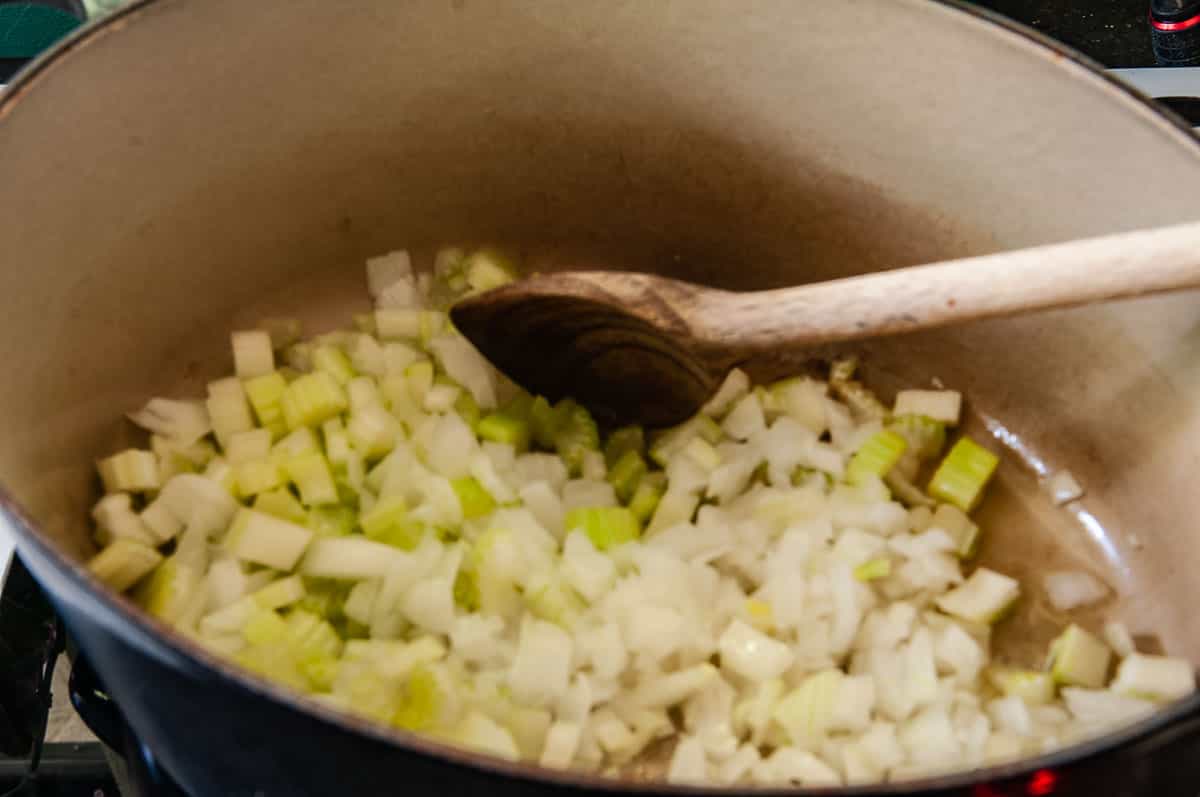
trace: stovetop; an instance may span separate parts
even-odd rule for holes
[[[47,660],[54,660],[55,634],[61,633],[48,606],[20,562],[14,562],[6,580],[12,543],[0,536],[0,657],[0,797],[120,797],[111,767],[113,753],[96,741],[81,741],[91,737],[71,710],[66,695],[67,657],[61,655],[57,672],[46,673]],[[1085,53],[1152,97],[1200,97],[1200,69],[1155,69],[1147,13],[1148,0],[977,0],[976,4],[1026,24]],[[1200,127],[1200,99],[1190,103],[1177,101],[1171,106]],[[0,87],[23,61],[0,54]],[[62,8],[84,8],[78,0],[30,0]],[[31,754],[38,758],[38,775],[31,780],[28,775]],[[0,0],[0,7],[19,0]],[[47,712],[51,694],[55,708]],[[50,728],[44,727],[48,713]]]

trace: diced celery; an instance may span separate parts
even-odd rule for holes
[[[525,588],[524,601],[534,616],[568,629],[573,628],[586,608],[586,603],[563,578],[547,573],[541,573],[530,579]]]
[[[964,583],[935,600],[938,607],[949,614],[974,623],[991,624],[1003,618],[1017,601],[1021,588],[1016,580],[986,568],[977,568]]]
[[[659,433],[654,439],[649,450],[650,458],[661,467],[666,467],[670,462],[674,454],[683,449],[694,437],[699,436],[710,444],[714,445],[720,442],[724,435],[720,425],[706,415],[700,414],[680,425]]]
[[[383,406],[383,400],[377,382],[372,377],[355,377],[348,382],[346,386],[350,411],[352,414],[357,413],[370,407]]]
[[[607,479],[613,487],[618,499],[623,503],[629,503],[636,493],[637,489],[647,472],[647,465],[638,450],[631,448],[621,455],[616,462],[611,464]]]
[[[97,466],[106,491],[113,493],[118,492],[141,492],[159,489],[160,485],[158,462],[154,454],[150,451],[135,449],[129,449],[98,462]]]
[[[306,523],[308,516],[304,508],[296,498],[287,489],[280,489],[258,494],[254,501],[253,508],[258,511],[298,524]]]
[[[246,379],[261,376],[271,372],[275,369],[272,343],[269,333],[263,330],[248,330],[231,332],[231,339],[236,373],[239,378]]]
[[[370,460],[378,459],[391,451],[402,434],[399,422],[379,404],[361,409],[353,414],[347,427],[348,436],[354,447],[364,457]]]
[[[418,406],[422,405],[426,394],[433,385],[435,373],[433,363],[427,359],[410,364],[405,370],[404,375],[407,382],[410,397]]]
[[[283,415],[282,399],[288,383],[280,373],[277,371],[246,380],[244,384],[244,389],[260,426],[270,432],[273,438],[277,439],[287,432],[288,427]]]
[[[1077,625],[1071,624],[1051,645],[1047,666],[1054,681],[1059,685],[1099,688],[1105,684],[1112,655],[1108,647],[1098,638]]]
[[[572,474],[578,474],[583,464],[584,456],[587,451],[596,451],[599,447],[599,434],[597,425],[587,409],[571,400],[567,399],[556,404],[555,412],[559,419],[558,428],[554,443],[555,449]]]
[[[316,426],[346,410],[348,403],[347,396],[336,380],[328,372],[318,371],[300,377],[286,387],[281,400],[285,420],[289,429]]]
[[[318,506],[309,510],[307,516],[307,526],[319,537],[336,537],[349,535],[353,532],[357,523],[357,514],[353,508],[346,506]]]
[[[440,714],[444,697],[436,677],[426,666],[418,666],[411,672],[403,689],[400,704],[392,719],[394,725],[412,731],[426,730],[434,726]]]
[[[514,281],[519,273],[516,258],[496,248],[488,247],[473,251],[460,266],[470,288],[477,291],[486,291]]]
[[[207,599],[201,581],[201,573],[196,566],[180,563],[177,557],[172,556],[163,561],[145,578],[140,581],[134,594],[135,600],[152,615],[173,623],[198,600],[202,603]]]
[[[327,373],[336,380],[339,385],[346,386],[356,375],[349,358],[341,349],[331,345],[320,345],[315,348],[312,355],[313,366],[316,371]]]
[[[462,610],[466,612],[478,612],[481,607],[481,596],[477,571],[472,567],[462,566],[456,576],[453,588],[454,603]]]
[[[237,558],[283,571],[289,571],[293,569],[312,539],[313,533],[307,528],[255,510],[243,508],[239,510],[223,544]]]
[[[963,511],[954,505],[944,503],[938,505],[929,524],[929,528],[939,528],[948,533],[956,545],[955,553],[962,559],[971,558],[977,552],[980,536],[980,529]]]
[[[853,572],[854,577],[860,581],[868,582],[874,580],[888,577],[891,573],[891,560],[885,557],[868,560],[857,566]]]
[[[475,429],[481,439],[512,445],[518,453],[522,453],[529,449],[531,434],[529,421],[524,418],[514,416],[502,411],[497,411],[489,414],[480,419]]]
[[[699,496],[682,490],[672,490],[668,489],[662,495],[646,530],[647,535],[652,535],[678,524],[690,522],[695,514],[700,502]]]
[[[276,463],[281,465],[292,459],[308,454],[320,451],[320,445],[316,435],[310,428],[302,427],[292,432],[276,443],[272,451],[272,458]]]
[[[287,476],[296,486],[300,494],[301,501],[308,506],[335,504],[339,501],[338,491],[328,462],[322,454],[316,452],[294,457],[286,462],[283,467]]]
[[[250,596],[256,605],[265,609],[280,609],[300,601],[305,595],[305,589],[301,577],[297,575],[293,575],[276,580],[256,591]]]
[[[884,478],[904,454],[908,444],[905,438],[892,431],[882,430],[867,440],[851,458],[847,466],[845,476],[846,481],[852,484],[858,484],[870,477]]]
[[[710,442],[698,436],[693,438],[683,447],[681,455],[688,457],[702,468],[706,472],[710,472],[716,469],[721,463],[721,456]]]
[[[248,643],[252,645],[272,646],[279,645],[285,642],[287,634],[287,626],[282,617],[274,611],[266,608],[261,608],[251,613],[242,631],[243,635]]]
[[[640,480],[628,504],[630,510],[641,524],[647,524],[654,515],[666,490],[666,480],[664,475],[660,472],[648,474]]]
[[[459,393],[454,403],[453,409],[471,428],[476,428],[480,421],[481,411],[479,405],[473,396],[469,391],[464,390]]]
[[[131,587],[148,574],[163,561],[162,555],[152,548],[126,539],[116,539],[89,561],[87,567],[98,580],[118,591],[123,591]]]
[[[349,437],[346,433],[345,427],[340,418],[332,418],[322,423],[322,437],[327,458],[335,469],[340,466],[344,468],[349,461],[352,451]]]
[[[945,445],[946,437],[946,427],[944,423],[919,415],[896,415],[887,425],[888,429],[904,437],[908,443],[908,449],[918,460],[923,461],[935,458],[940,455]]]
[[[969,438],[963,436],[955,444],[937,469],[929,484],[929,493],[936,498],[956,506],[964,512],[971,512],[977,504],[984,488],[994,473],[999,461],[998,457]]]
[[[254,461],[264,459],[269,455],[271,446],[271,433],[264,429],[254,429],[252,430],[233,433],[229,438],[224,448],[224,456],[231,465],[238,465],[244,462]]]
[[[637,539],[641,533],[641,525],[636,516],[631,510],[623,507],[579,507],[568,512],[564,521],[564,528],[568,533],[575,529],[582,529],[587,535],[596,549],[603,551]]]
[[[554,448],[561,419],[553,406],[542,396],[536,396],[529,405],[528,411],[533,439],[540,448],[550,450]]]
[[[642,426],[627,426],[614,431],[609,435],[605,444],[605,457],[606,465],[611,469],[630,451],[636,452],[640,456],[645,452],[645,435]]]
[[[235,476],[238,493],[245,497],[254,496],[275,489],[281,485],[283,480],[278,466],[274,462],[264,461],[245,462],[235,467]]]
[[[379,501],[371,509],[360,516],[359,521],[367,537],[404,550],[414,550],[419,544],[424,536],[425,530],[423,524],[409,517],[405,503],[401,496],[390,496]]]
[[[451,485],[458,498],[461,505],[464,519],[470,519],[490,514],[496,507],[496,503],[491,494],[485,490],[479,482],[473,477],[464,477],[452,481]]]
[[[1007,696],[1017,696],[1030,705],[1041,705],[1051,702],[1054,698],[1056,690],[1055,682],[1049,673],[1000,667],[987,669],[987,678],[994,688]]]
[[[934,421],[953,426],[957,425],[961,410],[961,392],[948,390],[910,390],[899,391],[896,397],[893,411],[896,416],[922,416]]]

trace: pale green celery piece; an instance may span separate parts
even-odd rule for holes
[[[411,364],[406,368],[404,373],[407,383],[410,396],[418,406],[422,404],[425,396],[433,384],[435,373],[434,364],[428,360],[422,360]]]
[[[666,475],[660,472],[649,473],[640,480],[628,504],[630,510],[641,524],[646,525],[654,515],[661,499],[666,490]]]
[[[951,504],[968,513],[974,509],[981,497],[984,488],[995,472],[999,460],[997,456],[967,437],[962,437],[954,445],[938,467],[929,484],[928,492],[935,498]]]
[[[187,603],[199,597],[204,600],[201,581],[202,576],[198,568],[187,564],[181,565],[176,557],[168,557],[153,570],[148,577],[141,579],[134,593],[134,598],[148,613],[172,623],[187,608]]]
[[[314,507],[307,512],[307,526],[319,537],[347,536],[353,532],[357,523],[357,514],[353,508],[343,505]]]
[[[986,671],[987,678],[994,688],[1006,696],[1017,696],[1030,705],[1041,705],[1053,701],[1056,691],[1056,685],[1050,673],[994,666]]]
[[[878,579],[885,578],[891,574],[891,560],[885,557],[881,557],[864,562],[855,568],[853,572],[854,577],[860,581],[867,582]]]
[[[723,439],[724,433],[719,424],[707,416],[700,414],[677,426],[659,433],[652,442],[649,452],[650,458],[661,467],[666,467],[675,454],[682,450],[697,436],[710,444],[715,445]]]
[[[235,468],[235,476],[238,493],[245,497],[255,496],[268,491],[274,490],[282,484],[282,475],[279,468],[275,463],[268,461],[243,462]]]
[[[597,549],[603,551],[635,540],[641,535],[641,524],[636,516],[630,509],[622,507],[579,507],[568,512],[564,520],[564,528],[569,532],[576,529],[582,529]]]
[[[528,449],[531,438],[531,432],[530,425],[527,419],[515,416],[503,411],[497,411],[480,418],[476,426],[476,431],[479,437],[485,440],[512,445],[519,454]]]
[[[606,478],[613,487],[619,501],[628,504],[634,496],[640,483],[647,472],[647,465],[640,452],[635,448],[629,448],[612,464]]]
[[[485,247],[471,253],[462,264],[461,269],[470,288],[476,291],[486,291],[514,281],[519,273],[519,266],[516,257],[495,247]]]
[[[634,425],[618,429],[609,435],[605,445],[605,458],[607,467],[611,469],[631,450],[641,456],[645,450],[645,434],[642,427]]]
[[[274,440],[286,434],[288,427],[283,415],[282,399],[288,384],[279,370],[271,373],[245,380],[243,384],[244,389],[259,425],[270,432]]]
[[[291,575],[274,581],[253,593],[251,597],[257,606],[261,608],[274,610],[283,608],[299,601],[304,597],[306,591],[301,577],[297,575]]]
[[[399,705],[392,718],[392,723],[399,727],[412,731],[428,730],[434,726],[438,720],[445,697],[435,675],[425,666],[418,666],[410,674],[402,690]]]
[[[553,406],[542,395],[533,398],[529,405],[528,411],[533,439],[537,446],[546,450],[553,450],[558,432],[561,419]]]
[[[281,616],[273,610],[265,608],[260,608],[251,614],[242,630],[243,636],[250,645],[280,645],[285,642],[287,634],[287,625]]]
[[[320,444],[316,435],[311,428],[303,427],[292,432],[276,443],[272,450],[272,460],[281,465],[286,462],[297,457],[316,452],[320,452]]]
[[[338,491],[328,462],[322,454],[314,452],[290,459],[284,464],[283,468],[289,478],[296,486],[300,494],[301,501],[308,506],[335,504],[339,502]]]
[[[468,520],[490,514],[496,507],[496,503],[491,494],[487,492],[477,480],[472,477],[464,477],[452,481],[451,485],[458,498],[461,505],[464,519]]]
[[[159,489],[160,485],[158,459],[151,450],[128,449],[100,461],[97,466],[107,492],[143,492]]]
[[[581,615],[586,609],[586,602],[562,578],[552,574],[542,574],[528,581],[524,594],[524,601],[531,613],[543,620],[554,623],[568,629],[573,628]]]
[[[920,415],[901,415],[895,417],[888,423],[887,428],[905,437],[909,445],[909,449],[921,461],[933,459],[940,455],[946,443],[946,424]]]
[[[1019,599],[1020,587],[1016,580],[986,568],[979,567],[962,584],[937,598],[935,603],[942,611],[973,623],[992,624],[1005,617]]]
[[[560,420],[554,444],[555,449],[573,475],[579,475],[586,452],[599,450],[599,434],[597,425],[589,412],[582,406],[566,398],[557,404],[555,410]]]
[[[308,515],[305,510],[291,493],[286,490],[271,490],[273,491],[260,493],[254,500],[254,509],[267,514],[295,523],[303,523],[308,520]]]
[[[302,376],[287,386],[281,399],[285,421],[289,429],[315,426],[345,411],[349,403],[344,390],[330,374],[324,371],[317,371]]]
[[[339,385],[346,386],[356,375],[353,366],[348,356],[341,349],[331,345],[320,345],[315,348],[312,355],[313,366],[317,371],[327,373],[335,379]]]
[[[247,508],[238,509],[233,522],[222,543],[223,547],[239,559],[283,571],[290,571],[295,567],[313,537],[313,533],[305,527]]]
[[[893,468],[903,455],[908,445],[904,437],[887,430],[882,430],[866,441],[851,458],[846,469],[845,480],[852,484],[859,484],[869,477],[883,478]]]
[[[1101,688],[1105,685],[1112,656],[1110,649],[1098,638],[1077,625],[1071,624],[1051,645],[1048,661],[1048,668],[1055,683],[1066,686],[1076,686],[1088,688]]]
[[[939,528],[947,532],[956,543],[956,554],[961,558],[965,559],[973,557],[977,550],[980,538],[980,529],[978,525],[971,521],[968,515],[959,508],[951,504],[945,503],[938,505],[929,524],[930,528]]]
[[[88,570],[99,580],[111,588],[121,592],[133,586],[157,567],[163,560],[162,555],[152,548],[123,538],[117,538],[88,562]]]
[[[481,607],[481,599],[478,572],[473,565],[469,567],[464,563],[457,573],[453,589],[454,603],[465,612],[478,612]]]
[[[454,406],[454,411],[458,413],[469,426],[475,428],[481,419],[481,411],[479,406],[470,391],[462,390],[455,401]]]
[[[406,506],[402,496],[389,496],[378,501],[369,511],[362,514],[359,519],[360,525],[368,538],[406,550],[413,550],[418,546],[425,533],[425,529],[422,524],[408,517]]]

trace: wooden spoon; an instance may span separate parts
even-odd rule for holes
[[[553,400],[566,396],[576,398],[606,420],[660,426],[680,422],[699,410],[733,366],[772,352],[914,331],[953,324],[1200,286],[1200,222],[949,261],[776,290],[735,293],[646,274],[621,272],[562,272],[535,276],[459,301],[450,312],[454,323],[501,371],[531,391]]]

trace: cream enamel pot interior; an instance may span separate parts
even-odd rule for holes
[[[671,0],[589,3],[572,0],[149,0],[82,31],[26,70],[0,99],[0,363],[0,466],[7,526],[131,727],[192,795],[385,794],[402,788],[537,795],[564,788],[664,789],[502,765],[328,713],[223,665],[90,581],[79,565],[88,548],[87,506],[96,488],[89,463],[133,435],[120,416],[152,393],[198,394],[205,380],[229,369],[226,331],[267,314],[296,313],[317,329],[362,304],[362,259],[389,249],[475,239],[515,244],[541,265],[671,267],[672,275],[731,288],[760,288],[1200,217],[1200,146],[1189,132],[1066,51],[956,5],[920,0]],[[1157,636],[1168,651],[1200,661],[1197,443],[1200,439],[1200,299],[1181,295],[899,338],[861,347],[868,379],[882,389],[935,376],[966,391],[976,427],[1012,448],[985,511],[985,560],[1025,574],[1061,561],[1102,573],[1120,597],[1104,609]],[[1167,794],[1162,777],[1194,773],[1195,700],[1121,733],[1045,760],[870,793],[1023,794],[1031,772],[1054,770],[1058,793]],[[1036,486],[1038,473],[1068,467],[1089,490],[1075,514],[1053,508]],[[1009,626],[1006,650],[1043,649],[1048,629],[1024,615]]]

